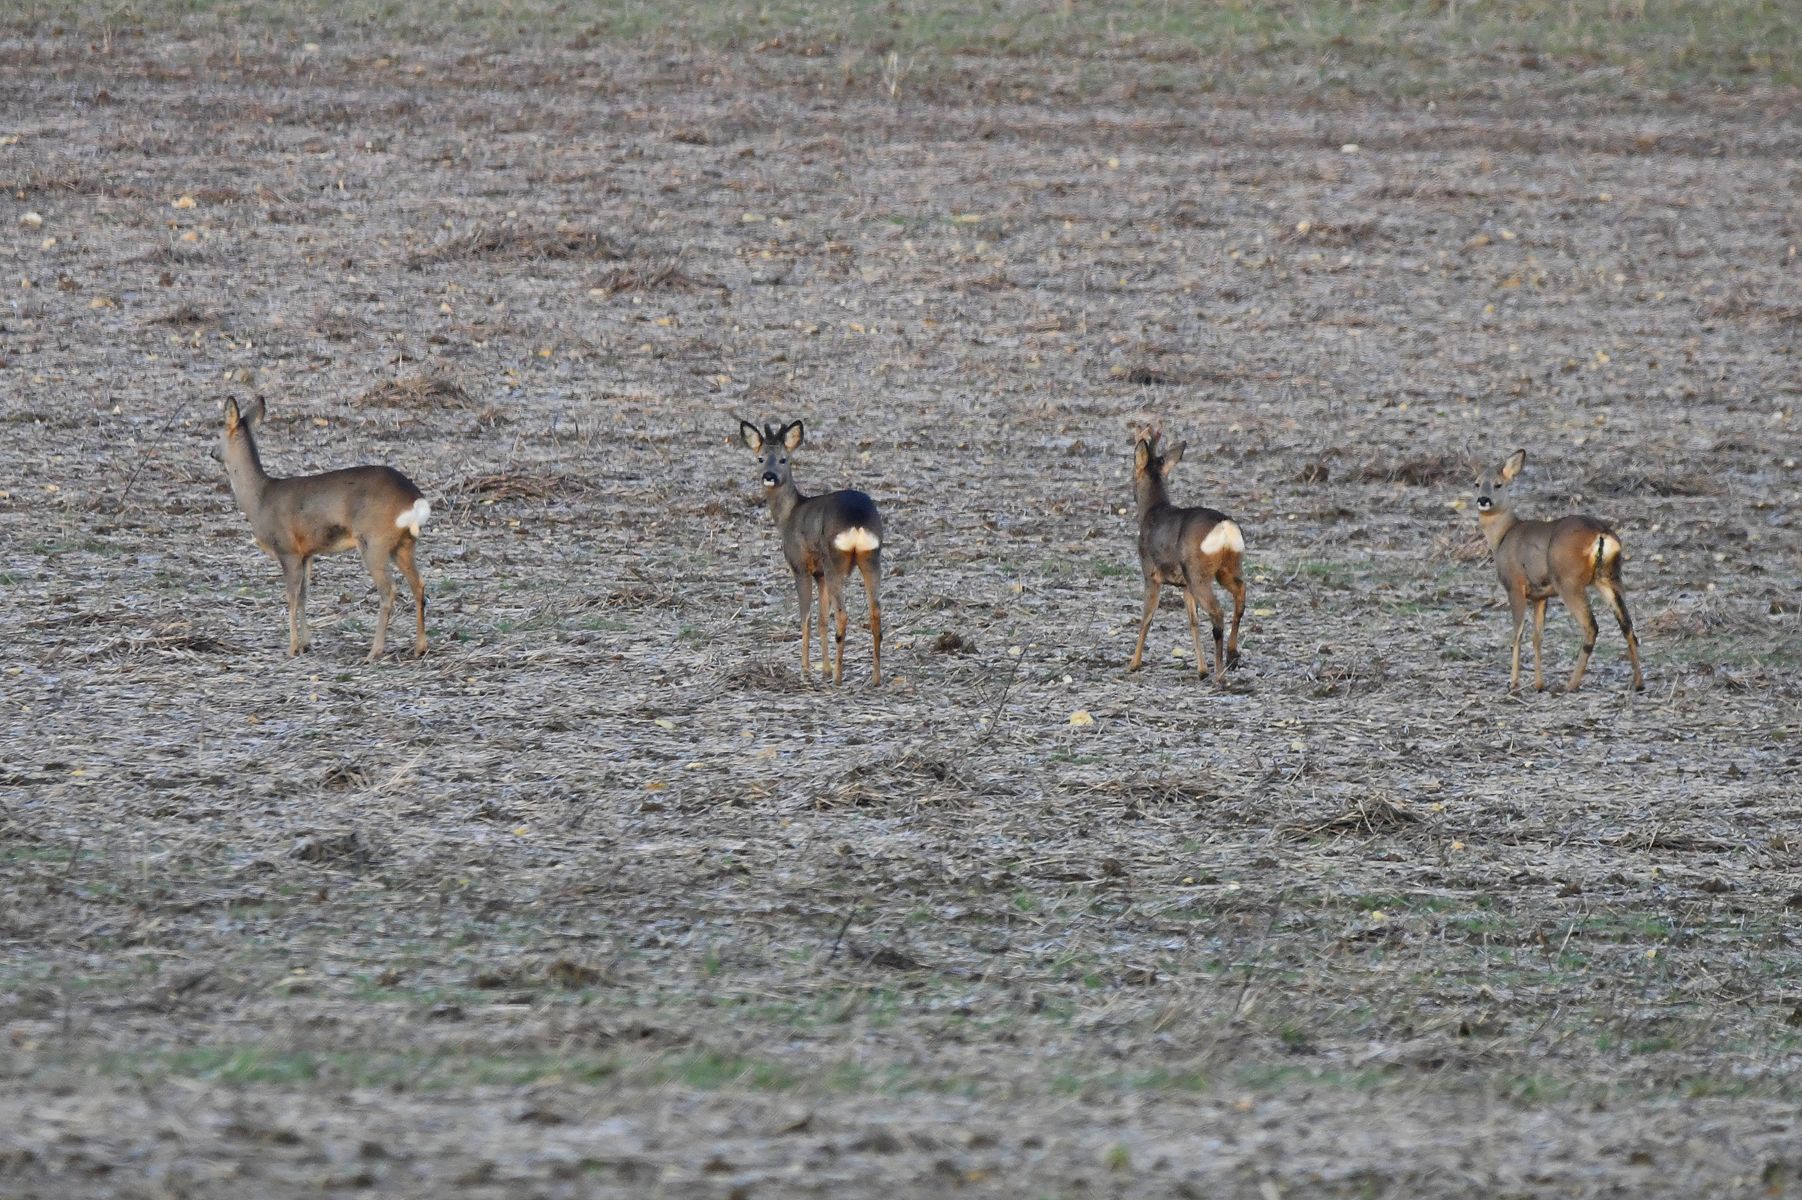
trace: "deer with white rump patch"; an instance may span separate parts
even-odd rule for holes
[[[836,662],[832,670],[834,684],[842,680],[844,647],[848,618],[843,603],[844,584],[853,568],[860,572],[868,601],[873,649],[873,685],[880,685],[881,618],[878,591],[883,521],[873,500],[863,492],[848,489],[811,497],[802,495],[794,483],[789,455],[803,444],[804,430],[802,420],[761,428],[741,419],[739,423],[743,443],[762,458],[761,480],[772,516],[781,534],[783,554],[794,575],[800,612],[802,678],[811,679],[810,640],[810,610],[816,585],[819,591],[820,654],[826,655],[828,611],[836,612]]]
[[[1160,450],[1162,432],[1160,424],[1144,431],[1136,440],[1133,476],[1139,522],[1139,552],[1145,584],[1144,609],[1137,642],[1127,670],[1140,668],[1149,625],[1156,610],[1162,584],[1182,586],[1191,629],[1197,670],[1205,680],[1208,668],[1200,637],[1197,607],[1205,608],[1210,618],[1214,647],[1215,683],[1224,684],[1226,667],[1237,665],[1239,628],[1246,601],[1242,571],[1243,539],[1239,525],[1219,511],[1203,507],[1178,507],[1171,504],[1165,478],[1182,458],[1187,443],[1180,443],[1167,452]],[[1230,638],[1224,638],[1224,613],[1212,585],[1218,581],[1233,596],[1234,606]]]
[[[260,397],[244,410],[232,398],[226,401],[222,454],[234,497],[251,524],[257,546],[277,560],[283,570],[290,620],[290,657],[307,649],[310,643],[305,611],[313,557],[358,548],[382,598],[373,645],[365,661],[374,662],[382,654],[396,591],[388,564],[398,564],[412,591],[417,623],[415,654],[423,657],[427,648],[424,587],[414,559],[414,546],[432,507],[409,478],[389,466],[361,466],[304,476],[273,478],[262,467],[252,427],[263,419],[266,407]]]
[[[1583,628],[1584,642],[1566,691],[1578,690],[1598,636],[1598,625],[1588,599],[1587,590],[1593,585],[1608,603],[1623,634],[1631,664],[1633,690],[1644,689],[1637,641],[1624,597],[1621,573],[1622,543],[1612,528],[1597,519],[1577,514],[1552,521],[1520,519],[1511,510],[1506,490],[1524,465],[1525,450],[1517,450],[1494,473],[1484,472],[1477,481],[1478,522],[1491,548],[1498,575],[1508,599],[1513,620],[1511,692],[1520,688],[1521,644],[1528,608],[1533,609],[1534,688],[1544,690],[1541,650],[1547,600],[1556,594]]]

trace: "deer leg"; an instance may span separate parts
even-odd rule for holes
[[[795,573],[801,629],[801,659],[803,682],[811,681],[810,641],[811,627],[811,609],[813,598],[813,586],[811,577],[804,570],[796,570]]]
[[[1520,665],[1522,636],[1524,631],[1527,603],[1524,590],[1518,591],[1511,588],[1509,594],[1512,622],[1512,655],[1510,693],[1518,693],[1520,685]]]
[[[1184,595],[1185,605],[1192,635],[1193,646],[1198,674],[1205,680],[1207,674],[1207,662],[1203,652],[1199,629],[1197,606],[1197,590],[1185,570]]]
[[[427,650],[427,639],[425,623],[426,599],[422,579],[416,565],[414,553],[416,538],[408,534],[398,543],[394,552],[394,558],[407,582],[413,595],[416,619],[415,657],[423,657]]]
[[[1625,640],[1633,673],[1632,688],[1636,691],[1643,690],[1644,685],[1638,651],[1638,642],[1623,594],[1613,582],[1598,579],[1597,584],[1611,608]]]
[[[879,562],[875,556],[876,552],[872,551],[860,555],[858,562],[869,606],[871,632],[873,647],[873,669],[872,686],[881,686],[881,619],[878,589],[880,570]]]
[[[1215,682],[1219,685],[1225,685],[1226,655],[1224,640],[1224,614],[1212,584],[1204,578],[1195,582],[1191,590],[1195,592],[1210,618],[1214,652],[1214,670]]]
[[[1532,610],[1534,626],[1533,633],[1533,646],[1535,681],[1535,689],[1542,692],[1545,687],[1542,670],[1542,646],[1547,600],[1543,598],[1532,603]]]
[[[305,611],[307,560],[297,555],[289,555],[278,558],[283,572],[290,622],[290,636],[289,657],[296,656],[306,648],[306,634]]]
[[[359,539],[359,549],[380,595],[380,604],[373,645],[365,661],[373,663],[379,659],[385,647],[385,639],[395,600],[395,589],[389,565],[390,549],[369,538]]]
[[[815,575],[814,579],[818,591],[819,613],[819,641],[821,657],[820,668],[822,679],[828,673],[830,665],[829,654],[828,624],[832,598],[824,575]]]
[[[834,684],[842,682],[844,648],[848,625],[848,616],[843,600],[844,577],[840,576],[834,588],[835,624],[835,655]]]
[[[1581,587],[1561,589],[1561,597],[1583,631],[1584,641],[1576,664],[1567,686],[1567,692],[1573,692],[1577,690],[1583,678],[1599,633],[1599,627],[1588,600],[1587,589]]]
[[[1241,621],[1245,606],[1246,590],[1239,563],[1235,561],[1223,566],[1218,575],[1219,581],[1233,597],[1234,604],[1231,628],[1226,645],[1226,664],[1228,668],[1236,667],[1239,660],[1238,641]]]
[[[1161,587],[1161,583],[1155,575],[1148,575],[1146,580],[1143,615],[1134,652],[1128,664],[1128,671],[1137,671],[1141,665],[1148,629],[1157,608]]]

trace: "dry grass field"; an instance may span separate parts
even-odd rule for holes
[[[1075,27],[1026,48],[957,33],[857,44],[848,32],[591,29],[555,8],[536,31],[318,30],[170,1],[101,15],[36,1],[0,28],[0,1185],[5,1197],[1053,1197],[1786,1196],[1802,1187],[1802,519],[1801,515],[1802,145],[1790,42],[1753,36],[1677,59],[1516,47],[1431,60],[1372,36],[1199,61]],[[376,599],[354,554],[319,562],[311,653],[290,661],[278,571],[253,548],[212,453],[231,396],[268,398],[262,454],[275,474],[391,461],[427,490],[431,655],[363,665]],[[1507,613],[1469,503],[1473,469],[1522,446],[1527,515],[1590,511],[1618,524],[1649,683],[1637,696],[1608,621],[1583,691],[1507,694]],[[802,489],[864,488],[886,514],[886,684],[873,690],[859,593],[841,689],[801,680],[792,591],[736,420],[807,419]],[[1124,672],[1140,602],[1129,479],[1132,429],[1154,417],[1190,446],[1172,490],[1231,513],[1246,531],[1250,594],[1241,665],[1224,690],[1196,679],[1180,602],[1168,589],[1142,672]],[[1579,639],[1554,607],[1547,674],[1562,682]],[[1343,45],[1345,69],[1296,65]]]

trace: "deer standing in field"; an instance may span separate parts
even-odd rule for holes
[[[1144,609],[1135,649],[1128,665],[1129,672],[1140,667],[1149,626],[1156,610],[1162,584],[1182,586],[1192,635],[1197,669],[1203,679],[1207,677],[1207,661],[1203,653],[1197,614],[1198,604],[1210,614],[1214,647],[1215,682],[1224,684],[1226,667],[1237,664],[1239,629],[1245,605],[1245,587],[1242,573],[1243,539],[1239,525],[1222,513],[1205,507],[1178,507],[1171,504],[1165,478],[1181,459],[1187,443],[1180,443],[1167,452],[1160,451],[1161,425],[1145,430],[1136,441],[1133,477],[1139,522],[1139,553],[1145,584]],[[1217,580],[1233,597],[1234,607],[1230,639],[1223,640],[1223,612],[1213,587]]]
[[[853,568],[860,572],[868,600],[873,648],[873,685],[880,685],[881,618],[878,594],[882,519],[871,497],[860,491],[842,490],[811,497],[801,495],[793,479],[789,455],[803,444],[804,428],[801,420],[762,428],[740,419],[740,434],[746,446],[762,457],[761,479],[772,516],[781,535],[783,554],[794,575],[800,612],[803,679],[811,679],[810,642],[810,610],[816,585],[819,591],[820,654],[826,655],[828,611],[836,612],[836,658],[832,682],[842,681],[844,647],[848,618],[842,601],[845,582]]]
[[[1584,642],[1566,690],[1574,692],[1582,681],[1599,633],[1586,591],[1593,585],[1607,601],[1624,636],[1632,670],[1632,688],[1644,689],[1636,638],[1624,596],[1621,574],[1622,543],[1612,528],[1595,518],[1577,514],[1552,521],[1520,519],[1511,510],[1506,490],[1524,465],[1525,450],[1517,450],[1494,473],[1482,472],[1477,481],[1478,522],[1489,544],[1511,610],[1513,626],[1510,691],[1520,691],[1521,644],[1527,611],[1531,605],[1534,622],[1533,644],[1535,689],[1544,690],[1541,649],[1547,601],[1555,593],[1583,628]]]
[[[257,546],[277,560],[283,571],[289,611],[290,657],[311,645],[305,610],[313,557],[358,548],[382,598],[373,645],[365,661],[373,662],[381,656],[396,594],[388,562],[396,562],[412,590],[417,623],[415,654],[423,657],[427,648],[424,587],[415,563],[414,546],[432,507],[409,478],[389,466],[361,466],[304,476],[273,478],[263,469],[252,428],[266,413],[261,397],[242,411],[234,398],[226,401],[222,453],[235,501],[250,521]]]

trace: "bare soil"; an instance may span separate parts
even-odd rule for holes
[[[1055,63],[973,62],[941,77],[846,84],[829,58],[584,49],[522,54],[56,38],[47,32],[0,43],[0,706],[0,1191],[10,1197],[563,1196],[1667,1196],[1788,1194],[1802,1170],[1795,1118],[1802,1067],[1802,660],[1797,417],[1802,131],[1793,94],[1539,98],[1529,82],[1429,102],[1164,92]],[[427,489],[431,655],[362,666],[376,603],[354,555],[320,562],[311,654],[286,660],[281,589],[211,459],[226,395],[268,397],[263,456],[277,474],[391,461]],[[1475,464],[1527,447],[1523,510],[1593,512],[1618,524],[1650,682],[1635,697],[1611,626],[1581,692],[1507,695],[1507,616],[1466,500]],[[807,419],[801,486],[865,488],[886,513],[887,684],[873,690],[859,597],[842,688],[801,679],[794,598],[735,420]],[[1196,678],[1181,608],[1169,590],[1141,673],[1124,672],[1140,600],[1129,482],[1131,430],[1155,416],[1189,446],[1174,492],[1232,513],[1249,543],[1244,660],[1223,691]],[[1562,683],[1578,638],[1554,609],[1547,675]]]

